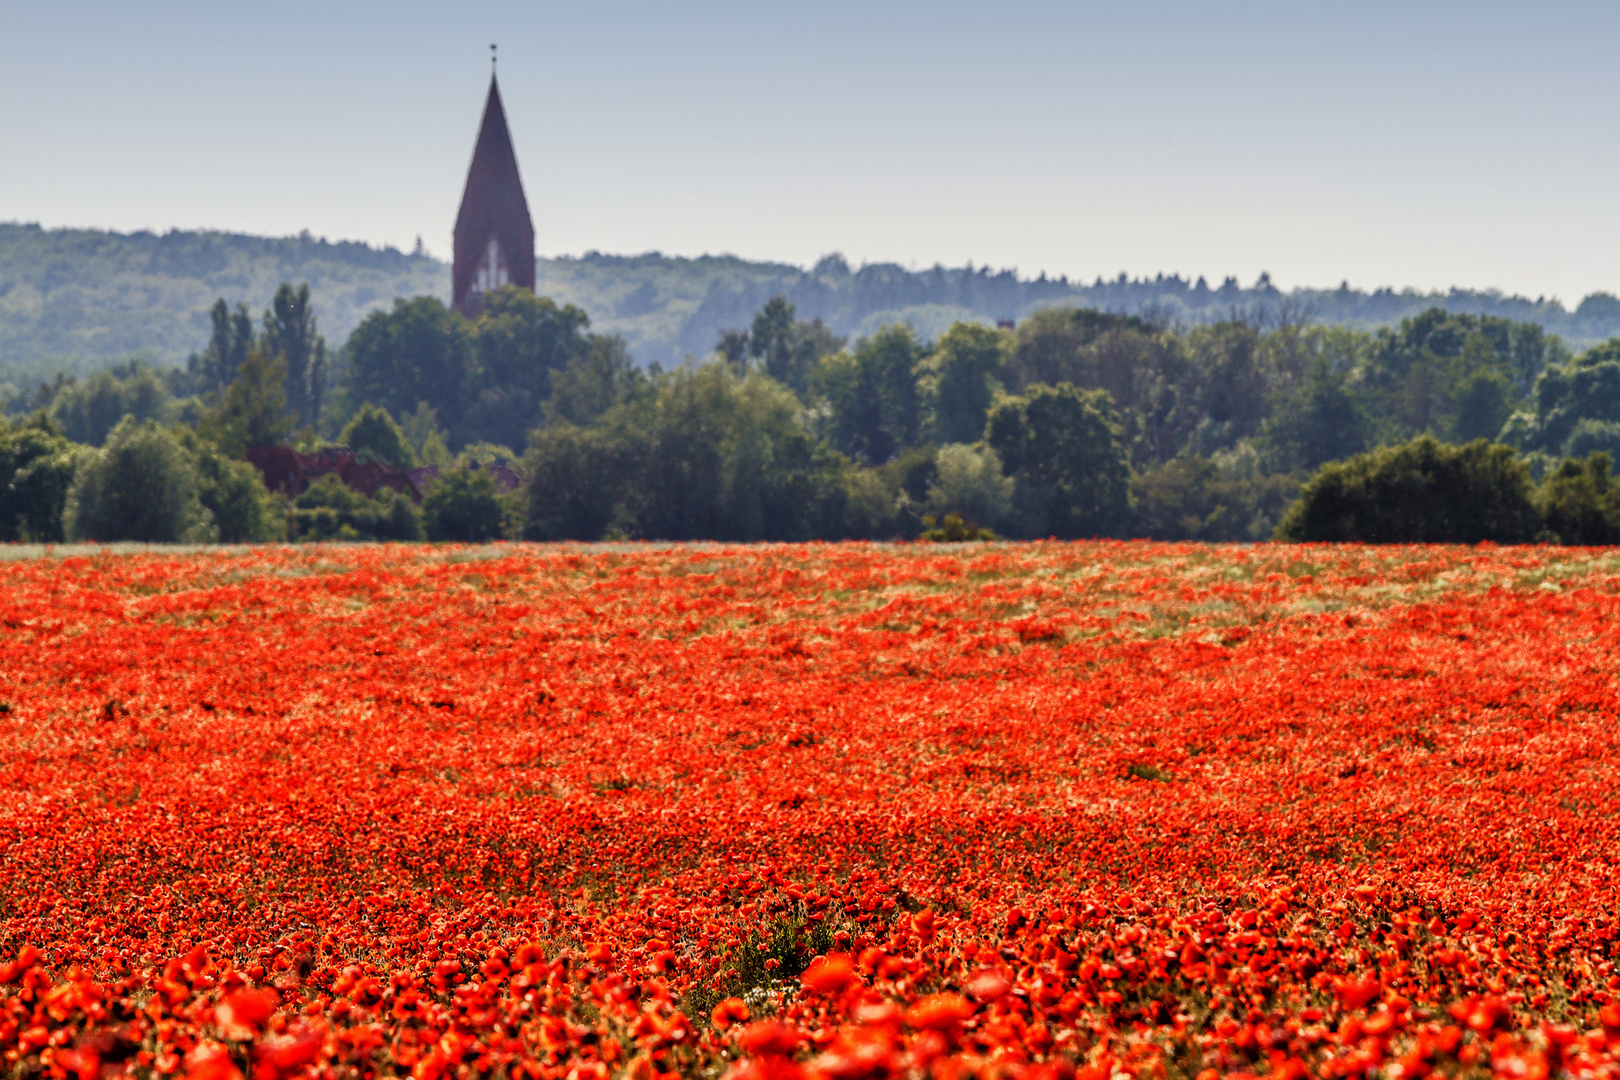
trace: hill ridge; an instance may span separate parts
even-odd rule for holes
[[[1074,281],[979,267],[909,269],[893,262],[852,265],[834,253],[808,268],[725,253],[674,257],[653,251],[632,255],[588,253],[537,259],[537,291],[584,308],[598,331],[623,334],[638,362],[668,364],[710,351],[721,329],[745,326],[762,303],[779,292],[798,305],[800,318],[822,318],[835,333],[859,337],[888,322],[909,321],[923,337],[934,337],[956,320],[1020,319],[1042,306],[1073,304],[1191,324],[1236,317],[1257,319],[1304,318],[1365,328],[1392,324],[1429,306],[1535,322],[1578,345],[1620,335],[1620,299],[1597,292],[1571,311],[1555,300],[1508,295],[1497,290],[1277,289],[1265,274],[1247,288],[1229,276],[1217,287],[1178,275]],[[60,370],[83,371],[139,355],[158,365],[178,362],[206,342],[209,308],[218,296],[262,310],[281,281],[309,281],[321,330],[337,346],[369,311],[387,307],[395,297],[428,294],[449,300],[450,267],[426,252],[313,236],[267,237],[221,230],[117,231],[0,222],[0,380],[19,381]]]

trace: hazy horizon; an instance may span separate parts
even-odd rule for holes
[[[721,253],[806,267],[835,250],[855,264],[983,266],[1081,281],[1174,274],[1251,284],[1264,270],[1280,288],[1494,289],[1573,304],[1592,292],[1620,293],[1620,203],[1610,193],[1620,154],[1609,118],[1620,80],[1604,54],[1620,12],[1600,5],[1372,4],[1324,12],[1285,4],[1007,5],[834,4],[760,15],[750,6],[705,3],[678,10],[636,2],[552,10],[499,2],[451,11],[420,4],[282,5],[274,19],[177,0],[141,6],[80,2],[0,12],[0,142],[0,220],[125,231],[207,228],[263,236],[321,235],[410,251],[417,237],[443,259],[487,82],[489,41],[500,41],[502,88],[543,256],[655,252],[683,258]]]
[[[1126,274],[1131,282],[1180,279],[1192,283],[1203,278],[1211,289],[1218,289],[1229,276],[1244,290],[1259,288],[1262,276],[1283,293],[1334,291],[1346,286],[1353,292],[1372,293],[1387,289],[1399,294],[1413,293],[1424,295],[1453,292],[1497,292],[1507,296],[1560,305],[1572,311],[1582,299],[1593,294],[1616,295],[1603,289],[1568,297],[1539,293],[1534,296],[1489,285],[1474,286],[1455,284],[1430,288],[1392,282],[1359,282],[1353,281],[1284,283],[1264,269],[1250,281],[1236,275],[1188,273],[1169,269],[1140,274]],[[736,260],[757,265],[776,265],[808,272],[826,258],[843,258],[854,272],[868,266],[899,266],[913,273],[933,269],[980,269],[995,273],[1013,272],[1023,281],[1034,281],[1040,276],[1012,267],[980,263],[960,264],[904,262],[878,258],[856,261],[835,250],[802,262],[730,251],[676,252],[649,249],[641,251],[607,251],[590,249],[572,252],[536,252],[539,261],[587,260],[593,257],[631,260],[653,258],[698,261],[705,259]],[[0,220],[0,225],[37,226],[48,231],[106,232],[127,236],[146,234],[161,236],[167,233],[207,233],[267,240],[310,240],[334,245],[361,244],[378,251],[391,251],[428,258],[449,268],[450,257],[425,247],[421,252],[388,241],[376,242],[356,237],[318,235],[307,229],[281,234],[253,233],[215,227],[115,229],[103,226]],[[1073,285],[1109,284],[1117,279],[1118,274],[1086,277],[1048,273],[1051,280],[1066,278]]]

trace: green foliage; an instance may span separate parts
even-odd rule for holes
[[[1365,367],[1373,342],[1371,335],[1340,326],[1294,322],[1286,322],[1261,336],[1262,368],[1272,386],[1272,394],[1276,395],[1301,382],[1323,374],[1349,376]]]
[[[198,426],[201,433],[232,456],[240,456],[247,447],[279,445],[287,440],[294,419],[288,411],[285,387],[285,360],[278,354],[270,354],[255,346],[250,349],[235,378],[226,389],[217,407],[206,411]]]
[[[247,462],[227,458],[217,453],[209,452],[198,455],[199,501],[212,517],[217,529],[217,539],[223,543],[258,543],[285,539],[287,530],[281,500],[267,490],[257,469]]]
[[[1199,418],[1193,403],[1202,383],[1182,339],[1143,319],[1074,308],[1053,308],[1036,312],[1017,328],[1015,349],[1009,367],[1009,386],[1020,392],[1030,385],[1069,382],[1083,390],[1106,390],[1117,408],[1125,444],[1133,462],[1163,462],[1184,451]]]
[[[139,232],[128,234],[86,229],[43,229],[35,225],[0,223],[0,357],[35,370],[71,357],[83,363],[83,374],[138,353],[155,366],[180,363],[199,346],[198,326],[208,326],[210,306],[222,295],[259,309],[270,302],[279,284],[294,270],[318,298],[326,333],[341,341],[380,298],[449,291],[449,266],[433,259],[351,242],[332,243],[309,235],[269,238],[205,231]],[[243,357],[239,356],[220,369],[221,384],[189,392],[220,391]]]
[[[744,331],[729,329],[722,331],[717,341],[714,351],[739,375],[745,374],[748,366],[749,333]]]
[[[748,355],[760,364],[766,374],[802,395],[808,390],[810,376],[818,360],[841,349],[845,341],[832,333],[819,318],[808,322],[795,319],[796,307],[780,294],[771,298],[756,314],[746,338],[734,331],[722,332],[717,349],[735,369],[740,358],[737,354],[745,344]]]
[[[1013,382],[1035,371],[1056,370],[1120,387],[1137,405],[1116,428],[1133,431],[1145,465],[1135,481],[1144,501],[1139,515],[1130,515],[1130,480],[1116,453],[1121,431],[1097,438],[1107,465],[1087,462],[1085,409],[1063,417],[1043,386],[1034,416],[1011,421],[1019,406],[1010,404],[990,445],[1006,463],[1005,472],[966,468],[982,460],[964,443],[940,455],[926,448],[900,466],[922,480],[902,483],[893,470],[919,432],[909,421],[922,350],[906,328],[888,328],[849,351],[822,358],[812,382],[819,405],[809,415],[832,446],[869,467],[852,468],[825,454],[813,474],[818,535],[917,536],[925,511],[938,519],[950,512],[1022,535],[1122,533],[1229,540],[1269,536],[1298,487],[1294,472],[1366,449],[1372,424],[1360,407],[1356,372],[1366,356],[1368,338],[1337,329],[1288,325],[1266,334],[1240,322],[1204,327],[1187,342],[1140,320],[1049,311],[1019,331],[1014,359],[1005,369]],[[647,531],[651,508],[670,504],[646,493],[661,486],[625,479],[653,475],[645,463],[655,459],[698,489],[724,474],[720,466],[690,467],[690,446],[658,455],[651,448],[657,402],[669,403],[668,392],[650,384],[641,410],[619,409],[613,423],[557,424],[536,434],[526,469],[533,489],[525,535],[542,538],[630,535],[717,535],[688,523]],[[970,352],[975,340],[994,356],[995,331],[959,326],[941,344],[946,359]],[[923,371],[925,391],[937,394],[940,363],[931,359]],[[1221,447],[1213,457],[1184,454],[1202,441]],[[1014,484],[1011,513],[997,497],[1004,481]],[[1100,492],[1100,502],[1085,510],[1085,490]],[[1034,420],[1042,431],[1013,434]],[[946,505],[972,499],[970,508]]]
[[[714,538],[727,540],[808,539],[824,533],[823,501],[833,494],[833,459],[823,457],[801,423],[799,404],[785,387],[758,373],[740,379],[723,364],[712,364],[672,373],[661,380],[657,394],[635,420],[646,425],[637,488],[625,493],[636,535],[664,539]]]
[[[452,457],[448,451],[445,434],[438,425],[436,412],[425,402],[419,402],[415,411],[404,416],[399,423],[399,428],[415,460],[420,464],[447,467],[452,463]]]
[[[1244,469],[1238,455],[1226,453],[1213,457],[1182,457],[1149,468],[1134,478],[1132,486],[1136,501],[1132,535],[1172,541],[1253,541],[1267,539],[1297,493],[1299,485],[1290,475],[1266,474],[1257,469]]]
[[[1343,459],[1368,450],[1372,437],[1371,420],[1348,385],[1348,374],[1334,371],[1327,363],[1318,361],[1309,375],[1276,396],[1270,417],[1260,427],[1260,442],[1266,447],[1268,462],[1276,472],[1313,471],[1326,461]]]
[[[1538,326],[1485,316],[1450,313],[1439,308],[1432,308],[1378,333],[1359,376],[1371,410],[1388,438],[1428,432],[1453,441],[1495,437],[1543,369],[1565,357],[1561,343],[1545,334]]]
[[[496,443],[480,441],[468,444],[457,457],[455,463],[462,467],[475,469],[486,465],[501,465],[520,473],[522,468],[521,459],[507,446]]]
[[[954,516],[969,523],[969,532],[975,531],[981,526],[990,529],[1007,522],[1013,506],[1016,482],[1003,474],[1002,462],[996,450],[984,445],[948,444],[938,449],[933,478],[926,491],[926,504],[929,514],[923,522],[926,527],[933,528],[930,518],[947,522]]]
[[[1506,374],[1498,370],[1493,370],[1481,363],[1456,380],[1449,391],[1453,412],[1446,432],[1453,441],[1466,442],[1478,438],[1494,439],[1513,411],[1513,388]]]
[[[459,426],[451,424],[455,443],[482,439],[520,450],[528,432],[542,420],[542,403],[551,393],[551,377],[587,353],[590,344],[584,332],[590,323],[585,311],[572,305],[560,305],[545,297],[511,286],[486,294],[483,310],[472,327],[476,365],[469,373],[466,411]]]
[[[67,437],[77,443],[100,447],[115,425],[127,415],[139,420],[164,420],[169,398],[165,385],[152,370],[136,361],[93,374],[83,382],[71,381],[55,393],[50,409],[51,418]]]
[[[295,501],[290,523],[294,538],[305,540],[387,540],[410,541],[423,539],[421,516],[409,497],[384,487],[371,499],[348,487],[334,473],[318,477]]]
[[[453,468],[441,474],[426,494],[422,508],[422,526],[427,539],[436,542],[449,541],[475,543],[514,537],[522,520],[519,497],[503,495],[486,469]]]
[[[1270,385],[1259,330],[1249,323],[1225,322],[1193,329],[1185,336],[1192,378],[1187,403],[1196,419],[1187,448],[1197,454],[1208,454],[1235,446],[1241,440],[1256,435],[1267,416],[1266,400]]]
[[[1093,309],[1056,307],[1035,312],[1018,327],[1008,369],[1009,384],[1019,391],[1032,384],[1055,385],[1064,381],[1083,388],[1105,387],[1120,401],[1129,397],[1125,384],[1131,373],[1115,360],[1134,350],[1119,347],[1127,335],[1151,336],[1155,329],[1141,318],[1101,312]]]
[[[363,404],[341,431],[338,441],[355,452],[357,460],[364,462],[376,462],[398,469],[413,469],[418,463],[415,454],[400,427],[385,408],[368,403]]]
[[[426,405],[446,429],[451,447],[484,439],[515,449],[522,448],[527,433],[543,419],[542,405],[552,393],[552,378],[580,363],[570,388],[582,409],[589,405],[577,395],[591,374],[592,339],[584,333],[589,321],[583,310],[511,286],[488,294],[481,315],[471,323],[430,296],[396,301],[393,311],[369,315],[346,344],[342,392],[349,402],[378,404],[398,417]],[[612,369],[616,356],[595,356],[598,378],[604,363]],[[609,384],[618,372],[608,371]]]
[[[1531,396],[1532,410],[1515,415],[1503,435],[1524,449],[1579,457],[1582,451],[1606,447],[1594,437],[1609,434],[1606,425],[1620,423],[1620,337],[1590,350],[1566,363],[1547,367],[1536,380]]]
[[[838,531],[843,537],[863,539],[892,539],[912,536],[917,530],[907,518],[915,515],[901,513],[911,507],[904,504],[884,469],[861,468],[852,466],[841,471],[842,528]]]
[[[1415,376],[1421,381],[1424,369],[1435,361],[1464,360],[1463,372],[1489,368],[1502,373],[1518,396],[1527,392],[1542,369],[1562,359],[1559,345],[1538,324],[1485,315],[1453,313],[1436,306],[1402,320],[1398,327],[1378,332],[1369,365],[1374,383],[1393,391],[1408,409],[1420,410],[1409,417],[1413,427],[1434,426],[1424,422],[1425,390],[1417,381],[1403,388],[1402,381]]]
[[[532,539],[599,539],[609,529],[627,536],[663,539],[808,539],[839,527],[842,465],[836,455],[820,450],[801,424],[799,404],[789,390],[757,371],[740,378],[725,361],[714,362],[657,376],[647,394],[610,409],[591,430],[563,424],[536,434],[524,465],[529,478],[526,535]]]
[[[324,409],[310,290],[282,283],[257,339],[246,307],[215,303],[212,340],[188,370],[159,375],[134,363],[84,381],[65,375],[28,393],[0,385],[8,409],[47,407],[73,435],[96,441],[123,415],[179,417],[228,454],[286,439],[294,423],[323,408],[322,436],[341,435],[367,458],[400,466],[455,463],[510,462],[530,429],[525,535],[763,538],[918,535],[925,512],[952,513],[1014,535],[1148,533],[1216,539],[1252,538],[1267,531],[1299,474],[1423,431],[1453,442],[1496,433],[1531,452],[1539,476],[1564,455],[1620,450],[1620,350],[1600,347],[1569,363],[1558,339],[1504,318],[1422,311],[1379,336],[1226,305],[1226,321],[1211,321],[1213,297],[1245,295],[1232,282],[1213,292],[1190,330],[1170,329],[1165,315],[1131,316],[1061,308],[1038,310],[1011,334],[970,321],[916,323],[944,331],[933,348],[923,348],[911,326],[862,323],[865,336],[845,352],[827,322],[797,318],[859,279],[878,293],[890,287],[887,268],[852,270],[834,257],[812,271],[813,290],[768,292],[745,330],[721,336],[722,361],[667,374],[637,369],[622,338],[590,335],[584,310],[511,288],[495,294],[472,323],[425,297],[370,316],[340,354]],[[913,290],[935,313],[959,312],[1017,281],[940,271],[961,287],[954,301]],[[710,319],[760,295],[738,277],[702,297]],[[629,308],[668,297],[659,284],[613,300]],[[206,503],[217,518],[237,503],[223,497]],[[318,435],[305,426],[297,445],[311,450]],[[1081,399],[1105,414],[1105,437]],[[1130,514],[1132,466],[1141,511]],[[946,442],[942,452],[917,445],[924,439]],[[1595,300],[1583,319],[1609,310]],[[236,492],[226,469],[214,478]]]
[[[775,919],[763,932],[751,931],[746,940],[731,948],[718,965],[724,978],[717,986],[700,983],[683,999],[682,1007],[702,1025],[719,1001],[729,997],[746,997],[761,991],[794,986],[813,958],[834,950],[840,920],[831,914],[812,921],[801,910]]]
[[[1022,396],[1002,398],[991,411],[984,429],[986,443],[999,454],[1003,467],[1015,481],[1014,508],[1020,535],[1068,538],[1114,535],[1129,527],[1129,469],[1112,403],[1105,390],[1084,391],[1065,383],[1054,388],[1037,384],[1027,388]]]
[[[1585,546],[1620,544],[1620,487],[1610,475],[1611,461],[1609,454],[1599,451],[1593,453],[1582,462],[1568,457],[1545,477],[1537,494],[1537,501],[1541,514],[1545,537],[1558,543]]]
[[[1461,446],[1443,444],[1428,435],[1406,442],[1325,466],[1306,483],[1276,532],[1279,538],[1300,541],[1347,541],[1381,543],[1428,543],[1523,542],[1536,536],[1539,525],[1527,468],[1510,447],[1480,440]]]
[[[562,370],[551,374],[551,395],[542,408],[547,423],[589,424],[613,407],[646,391],[648,384],[646,374],[636,366],[621,337],[592,336],[582,354],[570,358]]]
[[[245,361],[254,342],[253,321],[246,303],[239,303],[234,313],[224,299],[216,300],[210,312],[212,332],[209,344],[202,354],[192,354],[187,363],[195,392],[217,395],[222,394]]]
[[[1596,452],[1608,453],[1612,459],[1620,455],[1620,422],[1584,418],[1576,423],[1563,445],[1563,452],[1566,457],[1582,459]]]
[[[938,451],[931,444],[907,449],[898,454],[895,459],[872,471],[884,477],[886,485],[898,495],[914,503],[921,503],[926,500],[928,490],[935,485],[938,474]]]
[[[951,327],[938,341],[932,353],[921,362],[922,394],[926,407],[927,429],[933,441],[940,443],[966,443],[976,441],[984,431],[985,416],[1000,386],[1012,345],[1010,333],[977,324],[960,322]]]
[[[280,500],[265,489],[257,470],[244,461],[232,460],[190,429],[162,427],[127,416],[110,434],[104,451],[87,451],[56,434],[41,416],[24,425],[0,425],[0,480],[10,479],[0,491],[0,540],[63,540],[70,524],[76,538],[245,543],[282,539],[285,534]],[[70,522],[67,511],[70,491],[77,496]]]
[[[833,448],[868,465],[880,465],[918,441],[921,424],[917,366],[924,353],[909,326],[890,326],[862,340],[851,353],[840,351],[823,356],[810,378],[814,391],[829,407],[824,431]]]
[[[536,431],[531,437],[522,467],[526,478],[523,538],[531,540],[597,540],[623,534],[634,525],[628,518],[624,477],[640,463],[640,445],[627,437],[620,425],[581,427],[563,420]]]
[[[217,538],[217,530],[210,515],[199,499],[199,481],[196,463],[173,433],[152,421],[138,421],[127,417],[112,430],[103,449],[86,452],[68,494],[63,521],[69,537],[80,541],[208,542]]]
[[[425,402],[453,432],[462,421],[463,396],[475,364],[473,334],[467,320],[432,296],[396,300],[392,310],[374,312],[361,322],[344,347],[343,393],[355,405],[368,402],[388,410],[391,415],[406,415]]]
[[[591,311],[595,330],[624,336],[637,361],[671,366],[688,353],[707,354],[723,327],[744,326],[763,302],[778,293],[796,305],[801,319],[820,318],[834,334],[860,337],[888,324],[907,323],[928,339],[959,319],[1021,318],[1052,305],[1162,314],[1164,319],[1187,325],[1218,321],[1236,310],[1273,312],[1286,303],[1307,308],[1323,323],[1373,329],[1434,306],[1529,321],[1574,340],[1602,340],[1620,332],[1620,303],[1596,293],[1568,312],[1555,302],[1469,290],[1432,293],[1322,289],[1279,297],[1269,285],[1208,284],[1178,277],[1082,282],[1053,278],[1027,279],[978,267],[908,269],[887,263],[853,268],[834,255],[809,268],[731,258],[591,255],[539,259],[537,291]],[[198,346],[197,330],[218,295],[264,307],[293,267],[319,300],[323,330],[331,341],[342,341],[382,298],[449,293],[450,267],[428,256],[308,236],[265,238],[201,231],[118,233],[0,223],[0,356],[11,362],[19,385],[48,377],[66,357],[78,360],[84,374],[145,349],[156,364],[181,360]],[[414,408],[415,400],[383,403],[398,417]],[[1078,378],[1038,377],[1028,381],[1070,381],[1090,389]]]
[[[284,281],[279,286],[265,315],[261,346],[266,352],[281,356],[285,363],[285,386],[286,396],[297,426],[311,426],[319,420],[328,376],[325,340],[316,332],[316,319],[310,305],[310,285],[306,282],[296,288]]]
[[[926,515],[923,520],[925,530],[919,538],[925,541],[938,542],[994,541],[998,538],[996,533],[992,530],[978,526],[969,519],[965,520],[961,515],[955,512],[945,514],[943,521],[937,523],[933,515]]]
[[[214,524],[215,539],[223,543],[259,543],[286,539],[285,500],[266,489],[259,471],[248,462],[231,458],[193,431],[176,426],[170,430],[190,458],[196,470],[198,499]]]
[[[959,476],[949,477],[944,488],[939,485],[939,454],[933,446],[907,448],[882,466],[862,468],[835,454],[823,453],[817,456],[826,470],[823,480],[822,536],[867,539],[900,539],[917,537],[924,528],[931,493],[941,502],[950,501],[941,494],[946,489],[962,490]],[[1003,492],[1007,483],[999,474],[999,462],[994,462],[986,480]],[[973,505],[979,504],[971,498],[961,501]]]
[[[69,491],[77,470],[81,448],[61,436],[42,413],[22,422],[13,423],[0,419],[0,542],[52,542],[64,539],[63,517]]]

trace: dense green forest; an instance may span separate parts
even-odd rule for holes
[[[137,357],[158,368],[173,365],[198,348],[209,332],[209,311],[218,296],[262,308],[284,280],[311,282],[320,315],[329,330],[344,336],[369,310],[389,304],[395,296],[448,290],[448,268],[435,260],[355,243],[331,243],[306,236],[270,239],[211,232],[119,233],[85,229],[44,230],[30,225],[0,224],[0,383],[24,384],[60,371],[80,375]]]
[[[1166,325],[1192,326],[1237,318],[1263,323],[1298,320],[1363,329],[1391,326],[1430,307],[1535,323],[1578,348],[1620,335],[1620,299],[1595,293],[1570,310],[1556,301],[1465,290],[1442,293],[1344,288],[1280,292],[1265,278],[1246,285],[1171,277],[1074,281],[970,267],[911,270],[889,263],[854,267],[831,255],[810,269],[729,256],[589,255],[538,260],[537,291],[589,312],[597,332],[619,335],[637,364],[671,367],[687,355],[707,355],[721,330],[742,325],[772,296],[783,295],[804,319],[819,319],[836,335],[860,339],[894,323],[908,324],[922,340],[935,340],[957,321],[1023,320],[1041,307],[1066,306],[1145,316]],[[449,294],[449,266],[427,255],[304,236],[274,239],[215,232],[121,233],[0,223],[0,393],[8,383],[14,393],[59,372],[82,375],[138,356],[152,367],[172,366],[200,347],[210,328],[210,309],[217,298],[261,310],[284,280],[310,283],[316,315],[334,343],[344,340],[369,312],[388,308],[396,297]]]
[[[1536,322],[1427,309],[1376,331],[1320,324],[1295,313],[1230,312],[1226,320],[1185,324],[1157,312],[1129,315],[1072,306],[1041,307],[1010,326],[958,319],[932,339],[902,320],[848,336],[778,293],[716,332],[704,351],[670,367],[637,364],[624,336],[599,330],[583,307],[511,288],[488,294],[481,315],[469,321],[429,294],[366,315],[340,346],[328,347],[311,287],[281,283],[262,312],[218,297],[206,313],[205,344],[173,368],[131,360],[84,377],[60,374],[14,393],[0,437],[0,539],[673,539],[967,539],[1106,536],[1225,541],[1267,538],[1620,542],[1620,493],[1608,466],[1620,449],[1620,338],[1578,350]],[[270,494],[244,456],[248,447],[291,443],[307,453],[338,445],[389,468],[439,467],[421,505],[390,490],[367,498],[329,477],[289,501]],[[489,466],[509,467],[522,483],[515,493],[498,491]]]

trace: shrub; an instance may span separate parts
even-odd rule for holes
[[[423,538],[420,515],[410,498],[385,487],[369,498],[345,485],[334,473],[320,477],[296,499],[292,516],[292,527],[295,538],[310,540],[419,540]]]
[[[216,446],[191,431],[177,428],[175,435],[196,466],[199,501],[212,517],[219,541],[225,543],[249,543],[284,540],[287,533],[284,500],[266,490],[259,471],[247,462],[229,458]]]
[[[367,403],[361,406],[340,433],[339,442],[354,452],[358,461],[376,462],[399,469],[415,468],[417,462],[414,452],[401,429],[387,410],[380,406]]]
[[[1304,541],[1355,541],[1377,543],[1428,543],[1523,542],[1534,538],[1540,526],[1531,491],[1528,468],[1508,446],[1479,440],[1460,446],[1443,444],[1428,435],[1322,467],[1307,483],[1277,529],[1277,538]]]
[[[883,468],[863,469],[851,465],[842,475],[844,534],[852,538],[877,539],[911,535],[916,531],[900,520],[903,494],[891,480],[892,474]]]
[[[1136,498],[1133,535],[1160,540],[1185,541],[1247,541],[1267,539],[1298,490],[1298,480],[1288,475],[1266,475],[1260,469],[1243,469],[1245,455],[1235,451],[1210,457],[1182,457],[1146,470],[1132,482]]]
[[[102,541],[203,542],[218,538],[212,516],[199,500],[199,478],[195,461],[171,432],[150,420],[140,422],[126,416],[111,432],[103,449],[86,454],[66,500],[65,521],[67,534],[74,539]]]
[[[998,539],[994,531],[977,525],[970,520],[964,520],[961,515],[952,512],[945,515],[943,521],[937,523],[932,515],[925,516],[923,522],[925,529],[920,538],[925,541],[941,542],[990,541]]]
[[[422,510],[422,524],[427,539],[434,541],[486,542],[516,535],[520,520],[517,496],[504,496],[488,471],[457,468],[446,471],[430,488],[424,499]]]
[[[1611,457],[1600,450],[1589,455],[1584,462],[1567,458],[1543,480],[1538,496],[1543,519],[1544,537],[1563,544],[1588,546],[1620,543],[1620,485],[1616,485],[1610,475]]]
[[[988,447],[949,443],[938,451],[934,480],[927,490],[927,506],[932,517],[946,520],[954,514],[959,519],[981,524],[992,529],[1005,523],[1012,505],[1014,481],[1003,475],[1001,461],[995,450]]]

